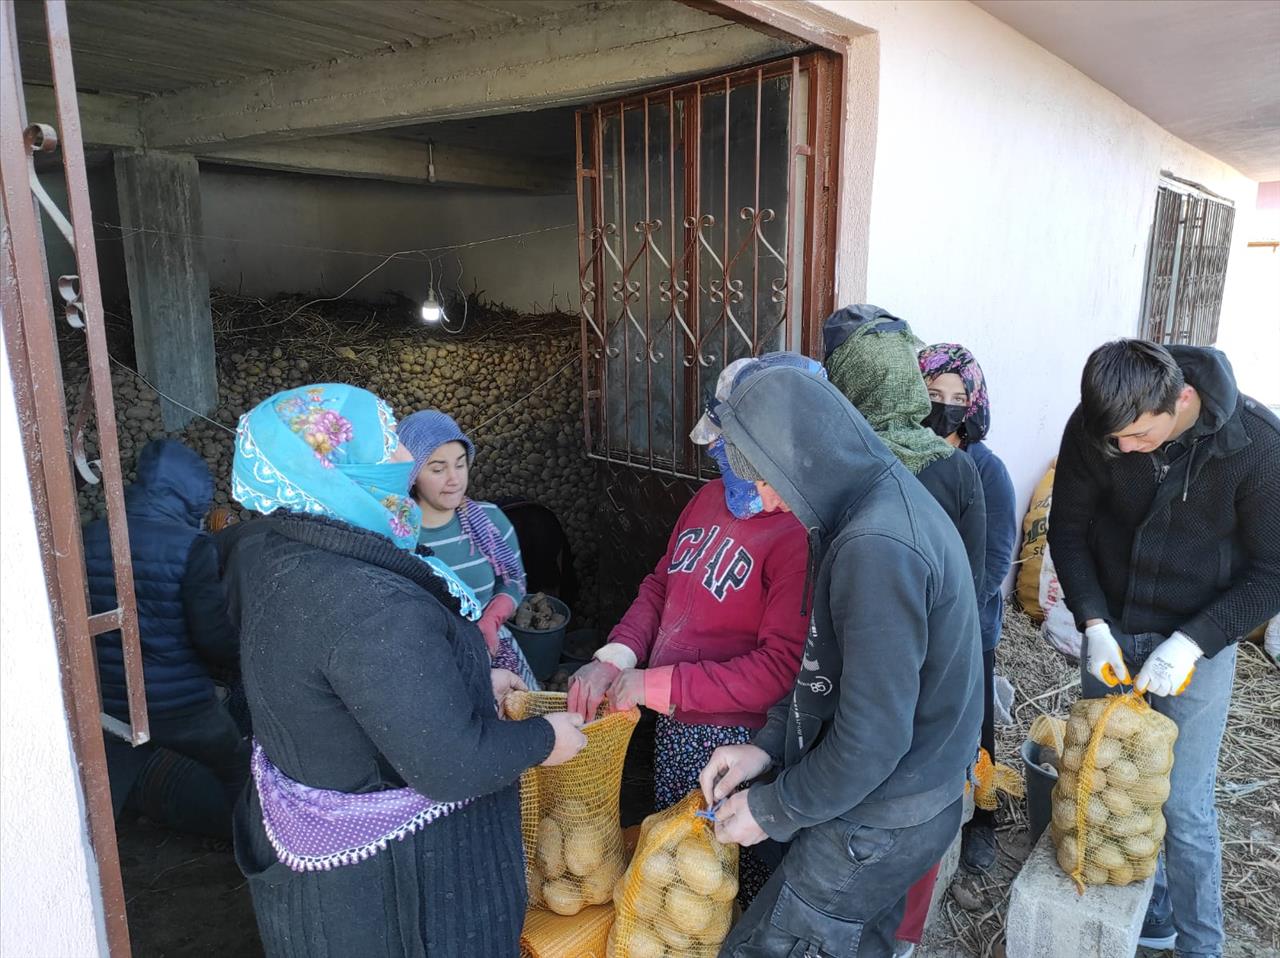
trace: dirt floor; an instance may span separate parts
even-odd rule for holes
[[[1280,779],[1268,778],[1280,757],[1280,713],[1274,706],[1280,690],[1280,675],[1255,648],[1243,648],[1237,674],[1237,691],[1220,766],[1219,807],[1224,841],[1224,892],[1229,940],[1226,958],[1273,958],[1280,955],[1280,923],[1273,918],[1280,903]],[[128,818],[118,826],[133,954],[139,958],[255,958],[262,954],[247,888],[226,845],[161,829],[143,820]],[[957,875],[940,913],[934,916],[918,958],[1004,958],[1003,926],[1010,884],[1030,850],[1023,802],[1005,802],[1000,813],[1000,858],[997,870],[986,876]],[[1032,718],[1042,710],[1061,714],[1075,696],[1074,669],[1046,646],[1024,616],[1011,613],[998,659],[998,671],[1012,679],[1017,690],[1014,726],[1000,729],[999,759],[1021,771],[1016,755]],[[623,824],[636,823],[651,807],[652,720],[638,726],[624,773],[622,813]],[[1154,958],[1161,953],[1143,951],[1138,958]],[[1266,693],[1259,708],[1259,689]]]

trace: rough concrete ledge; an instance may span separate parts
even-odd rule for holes
[[[1071,880],[1058,866],[1050,836],[1046,829],[1013,883],[1006,932],[1006,953],[1009,958],[1130,958],[1134,955],[1153,884],[1153,879],[1123,887],[1112,886],[1090,887],[1081,896]]]

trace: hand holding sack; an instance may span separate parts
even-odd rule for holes
[[[717,842],[708,820],[696,814],[707,809],[702,795],[695,790],[677,805],[649,817],[642,823],[639,843],[631,864],[614,891],[615,919],[605,958],[662,958],[666,955],[678,955],[684,958],[715,958],[730,928],[738,884],[738,847]]]
[[[619,796],[623,766],[629,740],[640,715],[636,708],[626,712],[613,712],[581,727],[587,747],[562,765],[533,767],[521,777],[521,813],[530,907],[542,907],[560,915],[573,916],[586,906],[607,903],[627,861],[620,823]],[[507,711],[515,719],[563,712],[567,704],[566,694],[513,692],[507,696]]]
[[[1057,860],[1082,891],[1086,885],[1124,885],[1150,877],[1155,872],[1157,856],[1166,831],[1162,808],[1169,795],[1174,743],[1179,732],[1175,723],[1152,709],[1139,693],[1129,693],[1079,701],[1073,706],[1067,724],[1059,777],[1053,792],[1051,836],[1057,850]]]

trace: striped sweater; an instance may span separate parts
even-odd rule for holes
[[[470,537],[464,534],[457,514],[448,523],[438,527],[421,527],[418,544],[427,546],[444,562],[473,590],[483,607],[497,594],[507,594],[518,606],[524,595],[517,582],[497,578],[493,567]],[[479,502],[480,506],[499,531],[504,542],[510,546],[516,555],[517,560],[521,560],[520,548],[513,527],[501,509],[491,503]]]

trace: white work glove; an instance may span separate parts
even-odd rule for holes
[[[1203,656],[1203,652],[1194,641],[1183,633],[1175,631],[1172,635],[1158,646],[1148,658],[1140,671],[1134,684],[1135,690],[1161,696],[1180,695],[1185,691],[1195,670],[1198,659]]]
[[[1131,679],[1123,658],[1123,654],[1108,625],[1104,621],[1087,626],[1085,631],[1086,647],[1086,667],[1090,673],[1109,687],[1114,687],[1121,683],[1129,684]]]

